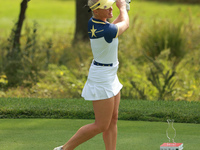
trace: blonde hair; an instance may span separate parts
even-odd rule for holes
[[[88,0],[88,6],[91,7],[92,6],[100,0]]]

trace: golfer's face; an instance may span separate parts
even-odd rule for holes
[[[113,10],[112,5],[110,8],[106,9],[98,9],[99,13],[99,15],[103,18],[112,18],[113,17],[112,10]]]

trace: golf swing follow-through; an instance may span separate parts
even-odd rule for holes
[[[129,17],[127,11],[131,10],[130,9],[130,0],[88,0],[88,5],[93,14],[92,18],[88,21],[88,34],[90,39],[91,47],[94,59],[93,60],[90,67],[88,77],[82,92],[82,96],[85,100],[92,101],[95,118],[95,122],[81,127],[68,141],[64,145],[54,148],[54,150],[72,150],[76,148],[76,147],[100,133],[103,133],[103,138],[106,150],[116,150],[117,134],[117,129],[118,111],[120,100],[120,90],[122,89],[122,85],[119,81],[117,74],[119,64],[118,59],[118,36],[125,32],[129,27]],[[120,12],[116,19],[111,23],[107,22],[107,19],[114,17],[112,13],[113,9],[112,6],[115,2]]]

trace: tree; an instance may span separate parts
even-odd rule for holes
[[[14,32],[13,45],[12,49],[11,56],[15,56],[13,55],[17,52],[15,51],[20,51],[20,40],[21,32],[23,24],[25,17],[26,10],[28,5],[28,2],[31,0],[23,0],[21,3],[21,7],[19,16],[18,21],[16,24],[16,29],[12,32]]]
[[[8,79],[8,86],[14,86],[20,84],[22,81],[22,76],[23,66],[21,62],[22,60],[22,56],[20,48],[20,42],[21,32],[23,24],[25,18],[25,14],[27,9],[28,3],[31,0],[22,0],[21,5],[20,12],[18,20],[13,29],[9,40],[10,42],[11,47],[9,48],[8,49],[7,58],[5,67],[4,72],[5,72]]]
[[[88,38],[88,33],[87,28],[88,22],[92,15],[92,13],[87,11],[90,8],[84,6],[88,5],[87,4],[87,1],[89,0],[76,0],[76,26],[74,38],[74,43],[78,43],[76,42],[80,40],[85,41],[86,41],[90,38]]]

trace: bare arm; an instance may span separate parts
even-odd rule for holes
[[[125,0],[117,0],[116,3],[116,4],[119,9],[120,13],[118,17],[113,21],[114,22],[112,23],[117,25],[119,30],[118,35],[120,35],[129,28],[129,18],[126,8],[126,4]]]

